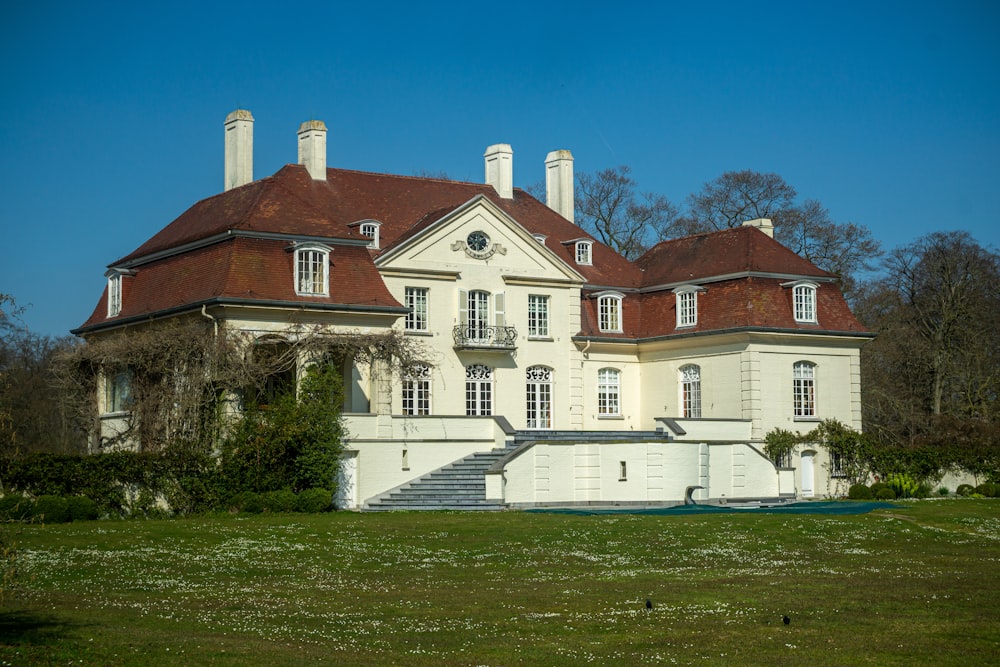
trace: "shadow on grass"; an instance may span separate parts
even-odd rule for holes
[[[0,645],[45,645],[55,643],[66,637],[71,629],[79,626],[79,624],[63,621],[52,615],[36,613],[28,610],[9,610],[0,612]]]

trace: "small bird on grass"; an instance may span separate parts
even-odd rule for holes
[[[647,597],[645,604],[646,604],[646,608],[647,610],[651,610],[653,609],[653,605],[652,601],[648,598]]]
[[[783,615],[782,620],[784,625],[790,625],[791,621],[791,620],[788,615]]]

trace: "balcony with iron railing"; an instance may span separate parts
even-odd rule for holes
[[[515,327],[507,326],[490,326],[479,324],[462,324],[454,326],[453,336],[456,349],[467,349],[509,351],[516,349],[517,332]]]

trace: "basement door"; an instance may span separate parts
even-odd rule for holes
[[[814,496],[814,458],[815,452],[808,451],[802,453],[800,470],[801,476],[801,497],[810,498]]]

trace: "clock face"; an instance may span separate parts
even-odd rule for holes
[[[490,239],[483,231],[474,231],[468,235],[466,243],[469,249],[475,252],[484,252],[490,244]]]

